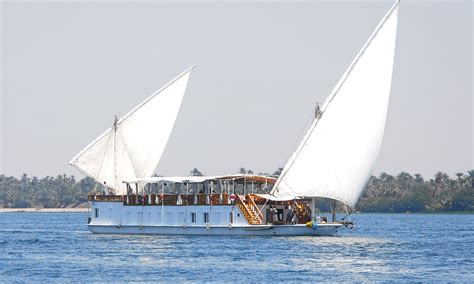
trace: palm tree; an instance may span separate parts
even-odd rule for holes
[[[446,173],[438,172],[435,175],[435,181],[438,185],[439,184],[446,182],[446,180],[449,180],[449,177]]]
[[[405,188],[409,187],[413,179],[413,177],[408,173],[402,171],[401,173],[397,175],[397,179],[400,185],[404,188]]]
[[[277,168],[273,173],[273,175],[277,176],[281,175],[281,174],[283,170],[283,168],[281,167]]]
[[[381,180],[385,182],[391,182],[394,178],[394,177],[384,172],[382,172],[379,177],[380,177]]]
[[[468,172],[469,178],[471,182],[471,183],[470,187],[473,188],[474,188],[474,170],[469,170]]]
[[[197,168],[193,168],[190,172],[192,176],[203,176],[203,175]]]
[[[422,178],[421,174],[417,173],[413,176],[415,176],[415,182],[418,183],[423,183],[424,181],[423,176]]]
[[[465,179],[464,178],[464,173],[460,172],[458,172],[457,174],[456,172],[457,180],[457,181],[460,187],[463,188],[464,186]]]

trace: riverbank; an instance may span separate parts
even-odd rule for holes
[[[0,213],[84,213],[88,212],[88,208],[0,208]]]

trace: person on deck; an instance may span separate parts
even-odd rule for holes
[[[291,224],[292,220],[294,214],[293,209],[291,205],[288,205],[288,209],[287,207],[288,210],[286,218],[286,222],[287,224]]]
[[[268,210],[269,212],[268,217],[269,217],[267,221],[269,223],[273,222],[273,215],[274,215],[273,211],[273,207],[274,206],[270,205]]]
[[[292,216],[291,223],[293,224],[297,224],[299,221],[298,217],[295,211],[296,211],[297,210],[293,209],[294,211],[292,211]]]
[[[271,210],[272,210],[273,216],[273,223],[277,223],[278,221],[278,209],[277,211],[276,207],[273,206]]]

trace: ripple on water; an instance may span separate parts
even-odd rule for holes
[[[358,230],[344,231],[337,237],[241,237],[97,235],[89,233],[84,223],[87,214],[27,213],[0,214],[0,273],[3,281],[112,281],[116,280],[131,281],[282,281],[396,281],[474,281],[472,269],[474,256],[474,215],[452,215],[358,214],[353,216],[358,225]]]

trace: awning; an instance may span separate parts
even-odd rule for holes
[[[268,200],[275,201],[288,201],[298,199],[302,199],[301,197],[291,196],[276,196],[269,194],[255,194],[255,195]]]
[[[178,176],[158,177],[138,178],[140,179],[126,180],[122,182],[127,183],[136,183],[143,184],[164,182],[181,183],[201,183],[206,181],[217,180],[233,180],[238,181],[255,182],[273,184],[276,182],[276,178],[272,177],[257,175],[239,174],[234,175],[212,176]]]

